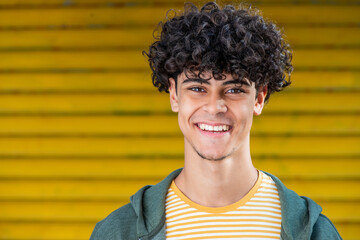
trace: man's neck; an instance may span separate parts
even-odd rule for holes
[[[251,163],[250,151],[245,151],[244,154],[238,155],[236,159],[233,157],[229,157],[222,160],[215,161],[203,159],[194,155],[192,159],[185,155],[185,165],[183,170],[175,180],[175,183],[180,190],[192,201],[200,205],[208,207],[221,207],[229,205],[238,201],[246,195],[256,183],[258,176],[258,172]]]

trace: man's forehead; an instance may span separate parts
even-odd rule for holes
[[[224,84],[239,84],[243,85],[244,84],[250,86],[254,83],[249,80],[249,79],[244,77],[240,78],[232,75],[233,74],[224,73],[220,75],[220,78],[214,78],[213,74],[210,72],[202,72],[201,74],[194,72],[196,73],[188,72],[184,72],[181,74],[182,78],[181,76],[182,83],[191,82],[197,82],[207,84],[211,84],[211,80],[213,79],[216,81],[222,82]]]

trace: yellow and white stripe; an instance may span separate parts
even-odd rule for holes
[[[206,207],[196,204],[186,197],[177,187],[173,181],[168,191],[166,199],[166,239],[237,239],[280,239],[281,223],[281,211],[279,195],[275,184],[269,176],[259,170],[259,176],[257,181],[253,188],[239,201],[228,206],[216,208]]]

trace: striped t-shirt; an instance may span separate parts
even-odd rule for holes
[[[202,206],[193,202],[184,195],[177,187],[173,181],[168,190],[166,198],[166,239],[250,239],[280,239],[281,223],[281,210],[278,192],[274,181],[267,175],[259,170],[259,177],[253,188],[239,201],[228,206],[215,208]]]

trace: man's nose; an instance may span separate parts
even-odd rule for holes
[[[213,115],[215,115],[218,113],[223,113],[227,111],[227,108],[226,103],[222,97],[218,95],[212,95],[214,96],[209,96],[208,100],[207,98],[207,102],[204,106],[204,110],[208,112]]]

